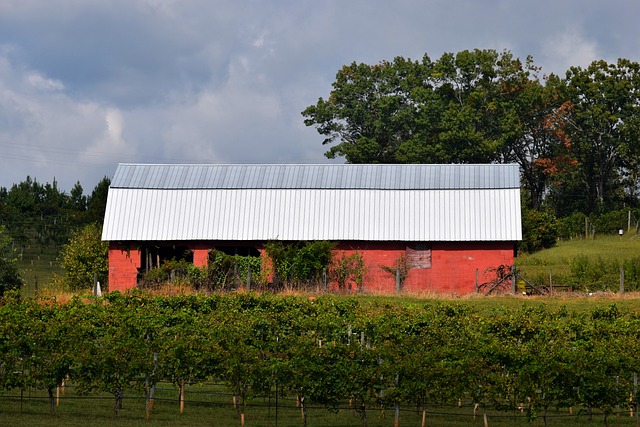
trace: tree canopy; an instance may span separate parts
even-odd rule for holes
[[[623,59],[614,64],[596,60],[588,68],[571,67],[564,78],[553,74],[543,76],[531,57],[521,60],[508,51],[476,50],[444,54],[434,62],[428,55],[417,61],[400,57],[373,65],[353,63],[339,69],[328,99],[321,98],[302,112],[305,125],[314,127],[324,137],[323,144],[332,145],[325,154],[329,158],[344,157],[348,163],[516,163],[520,166],[529,208],[540,209],[545,202],[558,215],[598,212],[626,205],[638,205],[637,195],[640,129],[639,99],[640,67],[638,63]]]

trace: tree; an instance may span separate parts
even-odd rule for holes
[[[98,223],[102,223],[105,214],[108,192],[110,184],[110,179],[105,176],[96,186],[93,190],[91,195],[88,200],[88,221]]]
[[[75,209],[80,212],[84,212],[87,208],[87,197],[83,195],[83,188],[78,180],[70,192],[70,198],[71,206]]]
[[[605,201],[620,201],[623,197],[622,176],[635,176],[630,169],[638,165],[638,147],[640,136],[640,64],[621,58],[615,65],[602,60],[593,62],[585,69],[578,67],[571,67],[566,74],[568,96],[573,105],[570,133],[573,143],[573,150],[579,163],[580,181],[588,198],[586,208],[590,211],[601,211],[605,206]]]
[[[0,225],[0,298],[7,290],[17,290],[23,285],[17,266],[17,256],[12,248],[10,238],[6,235],[4,226]]]
[[[108,243],[101,241],[101,227],[92,223],[73,233],[69,243],[63,246],[61,253],[62,260],[61,265],[65,272],[63,281],[70,289],[75,290],[86,289],[91,287],[94,281],[94,274],[101,283],[106,283],[108,268]]]
[[[330,158],[342,156],[350,163],[466,163],[499,161],[502,147],[515,137],[509,123],[504,121],[503,114],[509,111],[512,122],[518,109],[515,94],[535,87],[534,67],[530,58],[524,64],[510,53],[476,49],[455,54],[446,53],[434,63],[426,54],[420,62],[397,57],[393,62],[384,61],[376,65],[352,64],[339,70],[328,100],[322,99],[302,112],[307,126],[315,126],[318,132],[325,137],[323,145],[339,141],[325,155]]]

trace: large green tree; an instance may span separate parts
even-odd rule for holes
[[[584,209],[591,211],[599,211],[605,209],[605,203],[610,206],[624,197],[623,177],[631,178],[628,184],[629,191],[634,195],[637,184],[637,171],[640,159],[640,64],[621,58],[615,63],[608,63],[602,60],[592,62],[587,68],[571,67],[566,74],[567,95],[572,105],[569,130],[572,143],[572,150],[578,162],[579,179],[583,194],[586,199]]]
[[[352,63],[339,71],[328,99],[320,99],[302,112],[307,126],[314,126],[324,138],[323,144],[334,144],[325,154],[328,158],[343,157],[350,163],[452,163],[518,162],[522,169],[524,186],[529,192],[532,207],[540,207],[549,177],[558,172],[558,156],[567,157],[569,145],[561,130],[564,125],[563,101],[557,94],[563,83],[553,75],[546,78],[547,86],[541,80],[538,69],[529,56],[524,62],[509,53],[477,49],[456,53],[445,53],[435,62],[425,55],[421,61],[413,61],[400,57],[374,65]]]

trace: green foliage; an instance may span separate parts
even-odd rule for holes
[[[373,65],[353,63],[338,70],[330,95],[302,111],[305,125],[312,126],[324,137],[323,144],[335,144],[324,154],[330,158],[343,156],[349,163],[469,163],[512,162],[520,164],[522,186],[530,195],[526,206],[540,210],[546,203],[559,218],[578,212],[589,214],[629,205],[637,206],[640,157],[640,107],[637,98],[640,87],[640,64],[623,58],[612,64],[596,60],[586,68],[570,67],[564,79],[554,75],[541,77],[531,57],[521,60],[510,53],[476,49],[444,54],[433,62],[428,55],[417,61],[400,57]]]
[[[323,404],[332,409],[349,399],[364,424],[373,408],[387,408],[393,404],[416,405],[424,409],[435,403],[453,405],[460,399],[510,413],[524,403],[529,420],[545,416],[548,408],[597,408],[606,416],[628,403],[629,392],[633,390],[633,372],[637,372],[637,333],[640,323],[637,313],[617,303],[577,301],[573,310],[554,302],[506,304],[504,298],[492,309],[487,307],[489,300],[394,303],[381,299],[282,297],[270,294],[183,295],[176,297],[154,297],[139,291],[126,295],[115,292],[103,298],[84,302],[77,298],[63,305],[50,301],[10,297],[0,299],[0,390],[42,388],[48,390],[54,411],[53,391],[66,377],[81,394],[112,393],[116,415],[124,390],[135,398],[161,379],[180,386],[208,381],[223,382],[236,397],[237,409],[242,413],[250,399],[272,397],[277,386],[281,397],[299,397],[304,418],[309,404]]]
[[[523,211],[522,225],[523,231],[523,239],[520,244],[519,249],[524,252],[531,253],[546,248],[552,247],[556,242],[558,235],[556,218],[550,213],[525,208]]]
[[[246,284],[250,273],[251,282],[258,283],[261,281],[261,258],[257,256],[251,256],[229,255],[215,249],[210,252],[207,273],[207,282],[204,284],[205,288],[213,290],[228,290],[235,289],[242,284]]]
[[[90,224],[75,232],[74,232],[68,244],[64,245],[61,251],[61,255],[62,261],[61,266],[66,271],[62,279],[62,283],[72,290],[92,289],[94,281],[94,276],[102,283],[106,284],[108,269],[108,243],[101,241],[101,227],[96,224]]]
[[[323,276],[327,271],[332,259],[332,252],[335,247],[335,243],[324,241],[296,242],[285,243],[278,241],[266,243],[265,250],[273,269],[273,281],[275,286],[279,287],[284,285],[317,284],[321,283]]]
[[[557,219],[558,229],[558,237],[568,239],[566,238],[585,237],[585,220],[587,216],[579,211],[568,216],[561,218]]]
[[[0,298],[7,291],[20,289],[22,285],[22,280],[19,273],[17,265],[17,256],[11,245],[10,238],[6,235],[4,226],[0,226]]]
[[[354,252],[348,255],[343,252],[338,256],[334,256],[330,268],[330,274],[331,280],[337,282],[340,291],[347,289],[351,291],[352,283],[359,292],[360,290],[361,292],[367,270],[367,268],[361,253],[357,252]]]
[[[379,265],[381,266],[379,267],[389,275],[400,282],[400,288],[407,278],[411,267],[406,259],[407,258],[403,255],[395,260],[392,266]]]

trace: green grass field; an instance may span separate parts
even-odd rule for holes
[[[55,275],[60,275],[64,272],[60,266],[59,253],[59,247],[55,246],[42,247],[30,246],[26,246],[20,252],[18,263],[20,274],[26,285],[22,289],[23,296],[33,296],[35,292],[50,287]]]
[[[146,402],[144,396],[132,392],[125,394],[123,405],[116,416],[113,411],[113,397],[109,395],[78,396],[71,387],[61,396],[53,414],[50,410],[49,401],[44,390],[25,390],[21,398],[19,389],[0,396],[0,425],[48,426],[52,425],[73,427],[88,426],[195,426],[240,426],[240,416],[233,406],[232,396],[215,385],[194,385],[186,388],[184,412],[180,414],[176,390],[169,384],[160,384],[150,419],[146,420]],[[483,426],[485,413],[489,426],[542,426],[546,424],[541,414],[534,420],[528,420],[525,413],[516,409],[510,413],[479,409],[474,418],[474,409],[470,402],[465,402],[461,407],[433,405],[428,410],[425,417],[426,425],[447,427],[470,426]],[[245,427],[285,426],[303,426],[301,411],[293,398],[280,398],[276,411],[275,398],[252,399],[247,405],[245,413]],[[346,427],[363,425],[360,414],[349,408],[346,401],[343,407],[335,411],[313,404],[308,408],[308,427]],[[603,418],[601,414],[595,413],[590,421],[587,412],[575,409],[573,413],[549,411],[546,426],[576,426],[602,424]],[[394,408],[370,408],[367,413],[367,425],[373,427],[393,426],[395,422]],[[400,413],[400,426],[420,426],[422,422],[422,411],[414,407],[402,407]],[[621,408],[619,416],[611,415],[607,424],[617,426],[635,426],[635,419],[626,408]]]
[[[601,258],[606,261],[618,261],[640,257],[640,235],[630,233],[621,237],[606,235],[602,236],[598,235],[594,238],[559,241],[554,247],[531,254],[520,254],[516,260],[516,265],[524,271],[532,273],[553,271],[559,273],[569,273],[569,262],[580,255],[592,258]]]
[[[619,290],[620,275],[619,268],[624,265],[626,272],[626,290],[640,290],[639,274],[640,270],[640,236],[632,232],[622,236],[598,235],[593,238],[559,241],[554,247],[531,254],[520,254],[516,259],[515,263],[519,271],[526,279],[538,284],[572,285],[575,290],[583,290],[594,289],[598,291],[606,290],[615,292]]]

